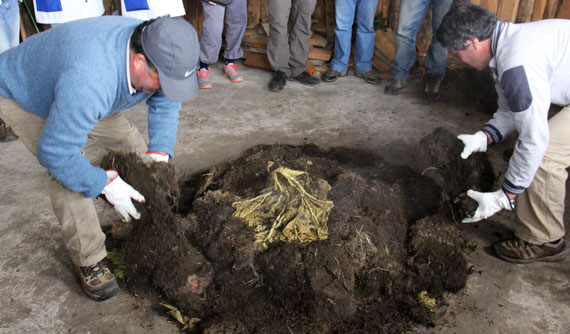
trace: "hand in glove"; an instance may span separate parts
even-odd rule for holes
[[[131,220],[131,216],[136,219],[140,219],[140,214],[133,205],[131,198],[139,202],[144,202],[145,198],[141,194],[128,184],[121,179],[116,170],[107,170],[106,172],[109,180],[102,192],[106,197],[107,201],[115,207],[115,208],[127,222]]]
[[[165,153],[159,152],[146,152],[145,159],[146,157],[146,161],[151,162],[168,162],[169,160],[169,155]]]
[[[493,215],[497,212],[503,209],[510,210],[514,209],[514,200],[511,200],[503,190],[499,189],[498,191],[483,193],[472,190],[468,190],[467,195],[478,202],[478,207],[472,217],[464,218],[461,223],[470,223],[477,222],[483,219],[485,219]]]
[[[482,131],[479,131],[472,135],[464,134],[459,135],[456,137],[463,142],[465,146],[461,156],[463,159],[467,159],[473,152],[486,152],[487,148],[487,141],[488,139],[486,134]]]

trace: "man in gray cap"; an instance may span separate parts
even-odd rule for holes
[[[103,194],[125,220],[141,218],[131,200],[143,202],[144,197],[120,178],[116,170],[104,170],[93,165],[81,152],[89,139],[108,149],[138,152],[146,156],[148,160],[166,162],[172,157],[181,102],[188,101],[196,97],[198,93],[196,70],[199,54],[199,42],[194,28],[181,18],[164,17],[144,22],[130,18],[106,16],[75,21],[58,26],[29,38],[23,44],[0,54],[0,115],[14,130],[28,149],[51,174],[49,191],[54,212],[61,225],[64,242],[86,294],[94,300],[105,300],[118,293],[119,288],[113,275],[102,262],[106,255],[105,240],[91,197]],[[148,148],[137,129],[120,112],[144,101],[148,104]]]

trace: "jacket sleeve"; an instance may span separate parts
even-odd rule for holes
[[[87,80],[86,77],[80,78],[72,74],[62,74],[56,86],[54,100],[38,143],[37,150],[37,157],[41,164],[59,181],[70,190],[81,193],[88,198],[98,195],[106,185],[107,179],[105,171],[101,168],[93,166],[81,152],[88,139],[88,134],[99,120],[109,108],[108,102],[101,90],[101,84],[97,85],[97,80]]]
[[[485,129],[490,132],[494,139],[500,138],[514,129],[519,134],[504,180],[503,189],[514,194],[520,194],[530,185],[546,151],[549,141],[548,114],[550,103],[550,88],[546,63],[536,65],[519,65],[503,71],[498,89],[499,99],[499,109],[492,119],[485,125]]]
[[[147,100],[148,110],[148,130],[149,140],[148,151],[153,152],[160,152],[167,153],[172,159],[173,155],[173,149],[176,139],[179,112],[181,108],[181,103],[170,100],[164,95],[162,91],[157,91],[152,97]]]

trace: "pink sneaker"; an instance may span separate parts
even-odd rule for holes
[[[236,64],[229,64],[224,66],[224,75],[229,78],[230,81],[234,83],[236,82],[240,82],[244,80],[243,76],[238,72],[238,65]]]
[[[207,89],[212,88],[212,85],[209,79],[210,70],[199,70],[197,73],[198,81],[200,90],[201,89]]]

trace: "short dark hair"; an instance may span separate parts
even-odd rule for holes
[[[437,32],[436,37],[443,46],[451,51],[460,51],[467,49],[466,40],[477,38],[482,41],[490,38],[497,23],[497,17],[491,12],[483,7],[471,4],[455,4],[450,9],[443,19]]]
[[[157,18],[145,21],[138,25],[134,30],[131,36],[130,43],[130,49],[135,53],[140,53],[144,55],[146,61],[147,67],[150,71],[157,71],[155,65],[153,64],[145,53],[142,44],[142,32],[145,27],[149,25],[157,19]]]

